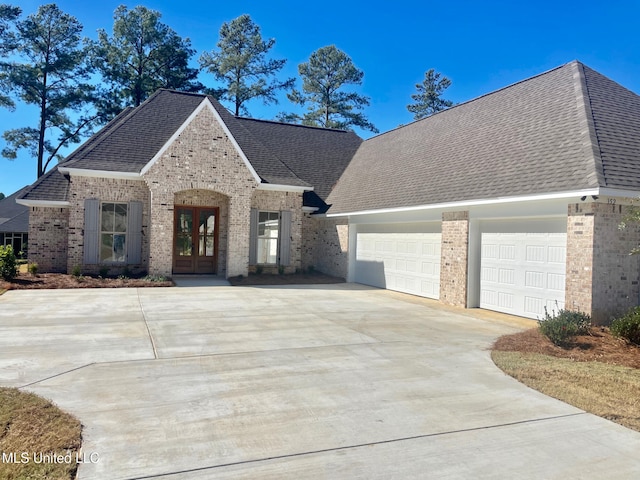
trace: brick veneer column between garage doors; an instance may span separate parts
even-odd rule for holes
[[[469,230],[469,212],[464,210],[459,212],[445,212],[442,216],[442,232],[440,276],[440,301],[446,304],[463,307],[467,305],[467,285]]]
[[[566,308],[583,311],[590,314],[594,322],[600,324],[608,324],[614,318],[633,306],[638,305],[640,293],[640,256],[630,254],[631,250],[638,245],[640,238],[640,226],[633,224],[621,231],[618,227],[630,207],[621,204],[625,199],[609,197],[610,203],[582,203],[570,204],[568,208],[567,239],[566,292],[565,299]]]

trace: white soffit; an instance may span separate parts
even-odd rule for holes
[[[569,198],[596,195],[600,195],[600,188],[595,189],[556,193],[513,197],[500,197],[491,199],[473,200],[414,206],[382,209],[377,209],[340,213],[327,213],[327,217],[338,217],[390,213],[398,213],[424,210],[445,209],[453,209],[463,207],[521,202],[541,201],[548,200]]]
[[[64,208],[70,206],[70,202],[66,201],[57,201],[39,200],[17,199],[15,203],[29,207],[59,207]]]
[[[58,167],[59,172],[65,175],[84,177],[117,179],[132,180],[143,180],[140,174],[135,172],[130,172],[108,171],[103,170],[81,169],[69,167]]]

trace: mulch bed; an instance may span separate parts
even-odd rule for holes
[[[173,282],[169,280],[160,282],[147,280],[140,278],[103,278],[88,276],[75,277],[67,274],[47,273],[34,275],[21,273],[11,281],[7,281],[0,279],[0,290],[37,289],[61,289],[84,288],[123,288],[130,287],[134,288],[139,287],[167,287],[174,286]]]
[[[574,341],[562,347],[555,345],[536,328],[518,333],[501,337],[495,343],[493,349],[501,351],[513,351],[525,353],[534,353],[570,359],[582,362],[596,361],[640,369],[640,347],[629,343],[612,335],[607,327],[592,327],[589,335],[583,335],[575,337]]]
[[[85,288],[166,287],[174,286],[174,283],[170,280],[160,282],[147,280],[140,278],[104,278],[89,276],[82,276],[77,278],[72,275],[53,273],[46,273],[34,275],[26,273],[19,273],[17,277],[11,281],[0,280],[0,290],[33,289],[62,289]],[[246,277],[237,277],[229,278],[230,285],[239,286],[311,284],[329,284],[344,283],[344,279],[319,273],[307,273],[303,274],[291,274],[279,275],[263,274],[259,275],[253,274]]]

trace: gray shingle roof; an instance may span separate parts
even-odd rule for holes
[[[72,154],[61,166],[84,169],[134,173],[139,173],[142,169],[156,154],[193,112],[202,101],[204,97],[200,95],[186,94],[160,89],[137,108],[126,110],[113,120],[97,134]]]
[[[19,198],[26,200],[45,201],[68,201],[69,195],[69,178],[60,173],[57,166],[41,177],[22,194]]]
[[[603,186],[635,190],[640,188],[640,96],[634,93],[588,67],[584,66],[585,81],[595,128],[595,133],[601,159],[602,180]]]
[[[16,203],[16,199],[26,192],[29,187],[23,187],[23,188],[6,197],[0,201],[0,232],[28,232],[28,207]]]
[[[233,117],[215,98],[209,97],[214,107],[263,182],[318,189],[319,195],[325,198],[347,165],[362,140],[353,133]],[[206,97],[202,95],[165,90],[159,90],[138,108],[125,110],[75,151],[59,167],[134,173],[139,173],[184,123]],[[68,183],[61,174],[56,172],[36,183],[24,198],[34,200],[66,200]]]
[[[640,97],[576,61],[363,142],[327,201],[332,206],[329,213],[342,213],[514,196],[541,194],[593,188],[600,186],[640,188]]]
[[[355,133],[346,131],[325,129],[243,118],[238,120],[251,135],[250,142],[247,136],[236,136],[243,139],[246,145],[242,145],[243,151],[248,152],[247,156],[258,171],[265,170],[259,167],[263,159],[262,152],[253,152],[254,146],[258,142],[264,147],[271,157],[275,157],[298,177],[314,187],[314,191],[322,198],[326,199],[331,190],[347,166],[362,141]]]

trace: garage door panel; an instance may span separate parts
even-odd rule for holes
[[[557,310],[556,303],[564,305],[566,242],[566,233],[494,233],[486,232],[481,234],[480,307],[536,319],[544,317],[544,308]]]
[[[385,288],[432,298],[438,298],[439,294],[440,256],[441,233],[358,233],[356,243],[356,259],[354,280],[359,283]]]

